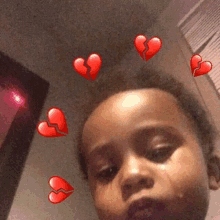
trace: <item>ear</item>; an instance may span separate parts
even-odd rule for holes
[[[220,187],[220,157],[216,155],[213,155],[209,160],[207,165],[208,169],[209,184],[209,188],[213,190],[218,190]]]

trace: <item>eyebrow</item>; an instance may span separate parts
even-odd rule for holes
[[[148,136],[153,132],[157,134],[167,134],[172,136],[176,136],[182,143],[184,140],[184,139],[180,132],[179,133],[178,129],[172,126],[163,125],[145,126],[141,125],[143,126],[139,126],[131,135],[133,137],[131,138],[133,142],[138,140],[143,134],[147,136]],[[89,161],[93,160],[92,159],[105,152],[113,150],[115,147],[113,141],[111,141],[107,143],[98,143],[98,144],[93,146],[94,150],[93,150],[89,153],[88,160]]]

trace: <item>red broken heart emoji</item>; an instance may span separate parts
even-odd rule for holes
[[[134,43],[136,48],[141,57],[147,61],[155,55],[160,49],[162,45],[162,42],[160,38],[156,37],[152,37],[148,42],[147,41],[147,38],[143,35],[139,35],[135,37]],[[147,44],[145,44],[146,42],[147,42]]]
[[[100,56],[97,54],[91,54],[88,58],[87,63],[86,61],[87,66],[85,66],[85,62],[84,58],[78,58],[73,61],[73,66],[76,71],[82,76],[89,80],[95,80],[99,71],[100,70],[102,61]]]
[[[48,196],[48,198],[50,202],[55,204],[59,203],[63,201],[73,193],[74,188],[65,180],[62,178],[58,176],[54,176],[49,179],[49,183],[50,187],[56,191],[62,190],[67,191],[67,192],[61,192],[63,191],[57,192],[55,192],[51,191]],[[68,192],[69,191],[73,191],[72,192]]]
[[[190,60],[192,74],[194,74],[194,77],[206,74],[212,69],[212,63],[208,61],[200,62],[202,61],[202,57],[198,54],[196,54],[192,56],[191,61]]]
[[[37,127],[38,133],[45,137],[55,137],[64,136],[69,133],[68,132],[66,121],[64,114],[59,108],[51,108],[48,112],[48,118],[51,125],[51,126],[50,127],[46,121],[44,121],[39,123]],[[53,126],[52,125],[57,125],[58,130],[61,132],[65,133],[67,134],[64,134],[57,132],[56,128]]]

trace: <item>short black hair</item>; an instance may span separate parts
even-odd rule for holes
[[[80,123],[76,138],[77,146],[77,155],[79,164],[85,180],[88,180],[87,166],[83,152],[82,135],[84,125],[90,115],[96,108],[100,104],[111,96],[117,93],[126,91],[146,88],[148,89],[153,88],[162,90],[171,94],[175,97],[180,108],[190,121],[193,129],[199,141],[206,162],[214,150],[215,140],[218,133],[215,126],[211,122],[209,116],[203,107],[194,95],[189,92],[182,83],[178,81],[172,76],[166,73],[148,69],[149,68],[144,65],[137,74],[130,74],[124,70],[120,70],[112,72],[111,71],[99,77],[94,81],[88,83],[87,91],[83,98],[80,98],[80,102],[78,103],[80,114]]]

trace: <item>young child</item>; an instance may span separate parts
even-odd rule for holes
[[[178,82],[170,75],[147,70],[144,66],[136,76],[130,76],[125,71],[114,75],[104,75],[95,81],[90,83],[89,95],[80,109],[81,113],[81,126],[78,133],[78,148],[79,162],[86,179],[88,180],[92,195],[98,215],[101,220],[144,220],[148,219],[161,220],[204,220],[209,206],[209,189],[215,190],[219,189],[219,160],[214,148],[214,143],[217,132],[211,124],[205,111],[195,98]]]

